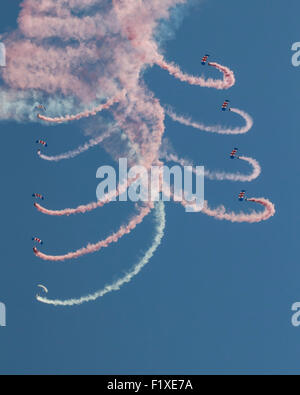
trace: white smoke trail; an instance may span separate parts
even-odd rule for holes
[[[119,95],[109,100],[105,103],[98,106],[91,110],[87,110],[77,114],[73,115],[68,115],[61,117],[54,117],[56,118],[49,117],[39,114],[37,116],[39,119],[49,123],[53,123],[57,124],[67,122],[78,120],[92,116],[96,115],[100,112],[109,108],[120,101],[125,97],[125,90],[123,90]]]
[[[38,152],[39,157],[44,160],[57,162],[62,160],[74,158],[75,157],[95,146],[101,144],[111,133],[112,132],[108,132],[96,138],[91,139],[83,145],[71,151],[69,151],[65,153],[54,156],[49,156],[42,154],[40,150]]]
[[[77,104],[72,97],[67,98],[63,98],[58,95],[54,95],[46,99],[40,92],[34,91],[12,91],[14,90],[5,91],[3,88],[0,92],[0,120],[14,120],[18,122],[27,122],[25,121],[37,122],[36,106],[42,102],[50,113],[64,113],[72,111],[76,108],[82,108],[82,104]]]
[[[248,163],[252,166],[252,171],[249,175],[245,175],[240,173],[226,173],[226,172],[205,170],[204,173],[205,177],[211,180],[215,180],[222,181],[226,180],[231,181],[250,182],[259,177],[261,173],[261,167],[257,160],[249,157],[241,156],[238,158]],[[195,173],[195,169],[192,163],[185,159],[177,158],[179,157],[175,154],[161,153],[162,157],[168,161],[177,163],[184,167],[185,166],[193,166],[193,173]]]
[[[179,115],[167,108],[166,112],[171,119],[184,125],[192,127],[199,130],[214,133],[230,135],[244,134],[248,132],[252,128],[253,124],[253,120],[250,115],[243,111],[235,108],[231,108],[231,112],[235,113],[241,116],[245,121],[245,126],[241,127],[231,128],[224,127],[220,125],[216,125],[208,126],[202,123],[193,121],[190,118]]]
[[[59,300],[53,300],[37,295],[36,299],[40,302],[50,305],[59,306],[69,306],[80,305],[87,302],[94,301],[113,291],[118,291],[125,284],[130,282],[135,276],[139,274],[142,269],[146,266],[156,251],[161,243],[164,233],[166,222],[166,217],[165,210],[163,202],[157,202],[155,209],[155,218],[156,222],[155,235],[153,242],[151,246],[147,251],[143,258],[123,277],[119,279],[110,285],[106,285],[103,289],[96,292],[96,293],[81,297],[77,299]]]

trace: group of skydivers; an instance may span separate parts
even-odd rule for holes
[[[238,200],[241,201],[247,201],[246,192],[247,191],[243,190],[238,194]],[[238,148],[235,147],[231,152],[230,154],[230,158],[233,159],[239,159],[239,158],[238,154],[237,156]],[[221,108],[222,111],[226,111],[226,110],[230,111],[229,105],[230,101],[229,100],[225,100]],[[211,55],[206,54],[202,59],[202,65],[206,65],[208,63],[209,66],[208,57]],[[32,196],[33,198],[38,199],[44,200],[44,196],[38,193],[33,193]],[[36,237],[32,237],[32,241],[36,243],[43,244],[43,242],[40,238]],[[44,145],[42,146],[46,147],[49,145],[43,140],[37,140],[36,143],[39,144]],[[39,109],[45,111],[46,111],[46,107],[41,104],[40,104],[35,107],[35,109]],[[37,250],[35,247],[33,249],[36,254]]]
[[[228,111],[232,111],[231,110],[229,106],[230,100],[226,99],[222,105],[221,109],[224,113],[228,108]],[[247,191],[243,190],[239,193],[238,197],[239,201],[247,201],[246,192]],[[230,158],[233,159],[239,159],[239,155],[238,157],[237,154],[238,148],[234,148],[230,154]],[[209,54],[207,54],[203,56],[201,64],[204,66],[207,64],[210,65],[209,61],[208,63]]]

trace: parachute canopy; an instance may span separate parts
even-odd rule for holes
[[[48,289],[43,285],[39,284],[38,287],[42,289],[45,293],[48,293]]]
[[[48,146],[46,142],[42,140],[37,140],[36,143],[39,144],[44,145],[42,146],[47,147]]]
[[[223,110],[221,111],[226,111],[226,109],[227,109],[230,102],[229,100],[225,100],[223,104],[221,109]]]
[[[238,158],[236,155],[238,150],[238,148],[234,148],[230,154],[230,157],[231,159]]]
[[[40,238],[34,237],[32,237],[32,241],[36,242],[42,245],[43,243],[43,242]]]
[[[202,65],[205,65],[207,63],[208,59],[208,57],[211,55],[205,54],[207,55],[203,56],[202,61]]]
[[[46,107],[44,105],[40,104],[36,106],[35,109],[39,109],[45,111],[46,111]]]
[[[243,190],[239,193],[238,198],[241,202],[242,201],[247,200],[246,195],[245,196],[246,192],[247,191]]]
[[[43,195],[42,195],[38,193],[34,193],[33,192],[32,197],[42,199],[40,200],[44,200],[44,199]]]

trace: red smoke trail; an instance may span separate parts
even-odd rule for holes
[[[88,295],[77,298],[73,298],[65,300],[61,300],[57,299],[55,300],[46,298],[42,296],[38,295],[36,297],[38,301],[46,304],[50,304],[56,306],[69,306],[80,305],[87,302],[94,301],[98,299],[111,292],[120,290],[120,288],[131,281],[134,277],[138,275],[143,268],[147,265],[161,243],[164,233],[166,222],[164,204],[160,202],[156,205],[155,212],[155,221],[156,219],[155,233],[156,233],[151,246],[147,251],[143,257],[140,261],[122,277],[116,280],[112,283],[107,285],[103,288],[96,292]]]
[[[246,202],[253,202],[258,204],[264,207],[264,211],[260,212],[253,211],[249,214],[244,213],[226,212],[226,208],[222,205],[212,210],[208,205],[208,201],[204,201],[203,207],[198,206],[195,201],[189,202],[181,197],[184,196],[183,191],[178,191],[176,196],[175,192],[170,190],[170,198],[172,197],[174,201],[182,204],[182,206],[186,208],[188,206],[191,210],[188,212],[202,212],[202,213],[220,220],[226,220],[231,222],[248,223],[256,223],[267,220],[271,217],[275,215],[276,210],[274,204],[267,199],[262,197],[260,198],[247,198]]]
[[[157,98],[146,89],[142,79],[142,73],[149,66],[156,64],[181,81],[193,85],[218,89],[228,89],[236,83],[234,73],[227,67],[214,63],[208,63],[223,74],[222,79],[205,78],[186,74],[175,64],[166,62],[158,52],[158,44],[154,38],[154,33],[160,21],[169,17],[171,6],[186,3],[186,0],[102,0],[23,0],[19,23],[19,31],[15,34],[11,35],[7,43],[9,67],[3,70],[3,79],[12,91],[28,92],[29,97],[36,91],[51,97],[50,101],[58,102],[62,98],[73,98],[81,103],[94,102],[100,97],[112,97],[122,89],[128,94],[119,100],[112,99],[90,111],[70,110],[57,110],[57,115],[67,112],[76,114],[53,118],[39,114],[38,119],[51,123],[62,123],[96,115],[99,111],[110,108],[115,103],[120,102],[112,111],[122,131],[131,143],[130,147],[109,147],[110,152],[118,159],[120,152],[123,148],[134,164],[142,164],[149,168],[152,164],[159,165],[159,151],[165,128],[165,112]],[[96,251],[107,246],[135,228],[153,207],[149,206],[141,210],[138,215],[116,233],[100,242],[61,256],[49,256],[36,250],[36,255],[44,260],[59,261],[74,258]],[[226,212],[224,206],[211,210],[206,202],[202,213],[218,218],[236,222],[256,222],[267,219],[275,213],[274,205],[266,199],[256,199],[252,198],[248,200],[264,206],[264,211],[247,214]],[[223,134],[239,134],[248,132],[254,123],[249,115],[238,109],[231,110],[245,119],[245,126],[238,128],[225,128],[221,126],[206,126],[181,117],[175,119],[183,124],[207,131]],[[95,202],[72,209],[56,210],[48,210],[36,203],[36,208],[43,213],[50,215],[68,215],[87,212],[102,206],[120,193],[119,189],[114,195],[109,196],[105,202]],[[259,164],[252,158],[240,157],[254,167],[250,176],[213,172],[206,172],[207,177],[215,179],[231,179],[235,181],[248,181],[257,177],[260,172]],[[85,150],[86,146],[57,157],[43,157],[52,160],[65,159]],[[26,114],[30,111],[23,101],[19,107],[13,101],[12,106],[14,113],[22,112]],[[85,8],[102,3],[100,12],[95,6],[95,13],[85,13]],[[69,39],[75,39],[80,44],[75,46],[69,45]],[[119,187],[126,190],[128,184]],[[60,38],[58,46],[56,38]],[[59,102],[55,107],[60,108]]]
[[[109,194],[107,194],[105,200],[101,200],[84,205],[81,205],[75,208],[68,208],[60,210],[50,210],[45,208],[38,203],[34,203],[34,205],[38,211],[44,214],[54,216],[68,216],[74,214],[82,214],[96,209],[102,207],[106,204],[109,203],[118,196],[126,191],[127,188],[135,181],[136,181],[139,176],[135,177],[135,178],[123,183],[123,184],[119,185],[117,189]]]
[[[223,80],[216,80],[211,78],[205,79],[202,77],[193,76],[182,72],[179,67],[173,63],[168,63],[163,59],[161,59],[156,62],[158,66],[167,71],[176,78],[191,85],[195,85],[203,87],[213,88],[221,90],[231,88],[235,83],[235,77],[233,72],[228,68],[217,63],[209,63],[209,65],[217,69],[223,73]]]
[[[139,213],[134,217],[131,220],[126,226],[121,226],[119,230],[106,238],[106,239],[100,241],[95,244],[90,244],[76,251],[67,253],[63,255],[56,256],[43,254],[43,253],[36,249],[34,251],[35,255],[44,260],[48,261],[52,261],[56,262],[68,260],[80,257],[87,254],[93,253],[109,246],[111,243],[116,242],[125,235],[130,233],[137,225],[141,223],[146,216],[152,211],[153,205],[149,204],[148,206],[140,208]]]
[[[233,222],[240,222],[255,223],[267,220],[275,214],[275,207],[273,203],[268,200],[264,198],[248,198],[247,200],[261,205],[264,207],[264,211],[260,212],[253,211],[249,214],[241,213],[230,212],[226,212],[225,206],[220,206],[214,209],[209,208],[208,204],[206,201],[202,213],[220,220],[225,220]]]

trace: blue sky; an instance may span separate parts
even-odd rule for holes
[[[66,218],[51,218],[37,213],[32,206],[31,192],[36,191],[46,194],[49,207],[61,208],[95,200],[96,170],[103,163],[108,164],[112,161],[103,149],[96,148],[72,160],[53,164],[38,160],[34,143],[37,138],[47,138],[50,153],[61,153],[86,141],[80,128],[73,124],[50,128],[35,124],[17,124],[13,122],[2,122],[0,153],[2,192],[1,197],[0,301],[7,305],[7,328],[0,328],[0,373],[136,374],[265,373],[298,373],[300,366],[300,329],[291,325],[291,305],[300,300],[298,245],[296,237],[299,218],[296,204],[299,192],[299,165],[297,160],[299,141],[298,120],[300,69],[291,66],[292,42],[300,41],[298,23],[300,4],[296,0],[268,2],[254,0],[250,2],[206,0],[187,14],[171,39],[163,44],[166,57],[178,63],[184,71],[197,74],[201,71],[200,58],[206,51],[217,61],[232,68],[236,73],[237,84],[227,92],[191,87],[176,80],[156,67],[144,73],[146,82],[163,104],[170,104],[179,112],[205,122],[238,125],[240,120],[229,113],[223,114],[218,110],[224,98],[230,98],[234,106],[249,112],[255,120],[254,128],[245,136],[216,136],[202,133],[167,120],[166,136],[171,140],[177,152],[210,169],[248,171],[247,166],[237,161],[228,161],[228,153],[236,145],[245,154],[256,158],[262,164],[263,174],[251,184],[206,181],[205,196],[212,205],[224,204],[235,211],[242,207],[235,196],[243,186],[253,196],[265,196],[275,203],[277,212],[275,217],[264,223],[250,225],[221,222],[200,214],[188,214],[178,205],[168,203],[166,233],[162,244],[151,262],[132,283],[96,302],[73,308],[55,308],[40,304],[33,299],[39,282],[49,287],[49,297],[69,298],[94,291],[115,279],[135,263],[151,242],[153,221],[150,217],[134,232],[106,250],[71,263],[53,264],[40,262],[32,255],[31,236],[37,234],[46,241],[45,250],[55,254],[78,248],[90,241],[96,241],[104,237],[126,220],[132,208],[118,203],[82,216]],[[17,2],[9,2],[0,6],[0,32],[14,29],[18,12]]]

